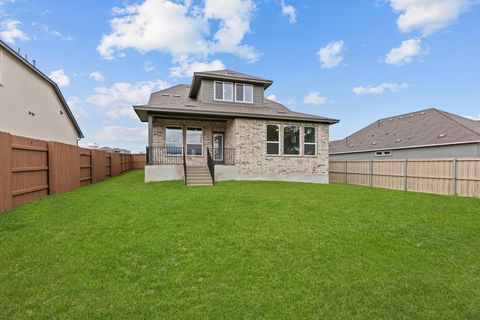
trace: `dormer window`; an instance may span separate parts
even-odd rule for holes
[[[235,101],[238,102],[249,103],[253,103],[253,86],[248,84],[238,84],[238,82],[235,86]]]
[[[228,101],[232,102],[233,100],[233,83],[227,82],[214,81],[214,96],[215,100],[222,101]]]

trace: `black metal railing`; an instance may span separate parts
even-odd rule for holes
[[[184,182],[186,186],[187,184],[187,170],[186,159],[185,152],[182,152],[183,156],[183,161],[184,177]]]
[[[210,148],[208,149],[211,153],[214,164],[221,165],[235,165],[235,149],[233,148]]]
[[[207,163],[210,174],[212,179],[212,183],[215,184],[215,165],[214,161],[210,152],[210,149],[207,149]]]
[[[180,165],[185,164],[184,148],[180,147],[147,147],[147,165],[167,165],[169,164],[174,165]]]

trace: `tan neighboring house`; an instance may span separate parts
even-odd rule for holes
[[[377,160],[398,159],[433,158],[480,157],[480,122],[434,108],[393,116],[379,120],[343,139],[330,142],[330,160]]]
[[[338,120],[292,111],[280,103],[264,98],[264,91],[272,85],[273,81],[229,70],[194,73],[191,85],[181,84],[152,94],[147,105],[133,107],[142,122],[148,122],[147,166],[145,172],[145,181],[184,179],[187,184],[210,184],[216,180],[274,180],[328,183],[328,150],[329,126],[338,122]]]
[[[0,40],[0,131],[6,132],[16,135],[51,141],[56,141],[76,145],[79,139],[83,138],[83,134],[56,83],[50,79],[32,64],[3,42]]]

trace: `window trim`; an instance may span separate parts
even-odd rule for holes
[[[203,127],[193,126],[187,126],[185,129],[185,148],[186,156],[189,157],[203,157],[204,155],[204,131]],[[201,148],[201,154],[197,155],[189,155],[188,152],[188,145],[199,145],[197,144],[189,144],[187,140],[187,134],[189,129],[200,129],[201,131],[201,144],[200,142]]]
[[[239,103],[252,104],[253,104],[253,85],[251,84],[240,83],[236,83],[234,84],[235,90],[234,94],[235,98],[235,102]],[[245,86],[247,86],[251,87],[252,92],[251,101],[246,101],[245,98]],[[237,85],[239,85],[243,86],[243,99],[245,100],[241,101],[237,100]]]
[[[302,126],[303,130],[303,156],[312,157],[316,157],[317,155],[317,128],[316,126],[312,126],[308,125],[306,126]],[[314,130],[314,134],[315,142],[305,142],[305,135],[306,137],[305,130],[307,128],[313,128]],[[315,146],[315,150],[314,154],[309,155],[305,154],[305,145],[313,145]]]
[[[175,129],[181,129],[182,133],[181,140],[181,153],[179,154],[170,154],[167,152],[166,151],[166,156],[183,156],[184,150],[184,127],[181,125],[165,125],[164,147],[167,151],[167,130],[168,128]]]
[[[282,154],[281,143],[282,129],[282,125],[278,124],[266,124],[266,128],[265,126],[266,132],[266,155],[269,156],[279,156]],[[278,141],[268,141],[268,126],[276,126],[278,129]],[[269,154],[268,151],[268,144],[270,143],[274,143],[278,144],[278,153],[276,154]]]
[[[283,145],[282,156],[293,157],[301,157],[303,156],[302,139],[302,125],[288,124],[287,125],[283,125],[282,128],[283,137],[282,142]],[[285,145],[284,147],[285,141],[285,127],[298,127],[299,129],[299,153],[297,154],[286,154],[285,151]]]
[[[213,94],[214,101],[234,102],[235,90],[235,86],[233,82],[220,81],[216,81],[215,79],[213,86],[214,90],[214,96]],[[225,97],[225,88],[224,90],[225,84],[231,84],[232,86],[232,99],[230,100],[226,100]],[[222,95],[223,99],[217,99],[216,96],[216,84],[218,83],[222,83]]]

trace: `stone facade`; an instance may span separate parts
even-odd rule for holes
[[[328,182],[328,142],[329,124],[289,122],[239,118],[232,120],[220,121],[187,120],[155,118],[153,122],[152,129],[152,146],[165,147],[165,126],[183,126],[185,140],[185,131],[187,127],[201,127],[203,131],[203,146],[204,150],[202,156],[187,156],[187,165],[207,165],[207,149],[212,147],[213,132],[224,132],[225,148],[235,148],[235,174],[229,178],[235,179],[237,175],[239,179],[278,180],[285,180],[319,182]],[[284,125],[290,125],[316,127],[316,155],[312,156],[298,155],[283,155],[283,129]],[[280,125],[280,155],[267,155],[266,151],[267,141],[267,124]],[[303,128],[300,132],[300,141],[303,142]],[[303,143],[300,143],[302,152],[303,154]]]
[[[324,176],[328,176],[328,144],[329,126],[325,124],[271,121],[248,119],[235,119],[234,123],[236,158],[236,164],[241,175],[245,175],[260,176],[302,174],[312,174]],[[293,155],[283,155],[283,125],[309,126],[317,128],[316,142],[317,152],[315,156]],[[267,124],[271,124],[280,125],[280,155],[267,155],[266,150],[266,136]],[[300,141],[303,142],[303,130],[301,130],[300,137]],[[301,148],[303,151],[303,146],[301,142]]]

